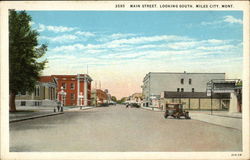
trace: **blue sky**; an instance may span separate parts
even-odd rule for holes
[[[44,75],[57,74],[70,74],[85,73],[88,64],[90,76],[94,79],[92,86],[99,86],[100,80],[103,88],[108,88],[111,93],[119,98],[137,92],[141,92],[141,86],[143,78],[146,73],[156,71],[181,72],[185,71],[190,72],[225,72],[228,78],[241,78],[242,74],[242,51],[243,47],[242,42],[243,27],[242,22],[242,12],[238,11],[27,11],[32,17],[32,27],[40,32],[39,39],[40,43],[47,43],[49,48],[45,57],[50,61],[44,71]]]

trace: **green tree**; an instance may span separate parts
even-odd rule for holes
[[[39,45],[37,39],[39,35],[37,31],[32,29],[30,24],[32,19],[30,15],[23,11],[18,12],[14,10],[10,10],[9,13],[9,91],[10,95],[9,108],[10,111],[16,111],[15,100],[16,95],[20,92],[32,92],[39,77],[47,62],[48,61],[39,59],[44,55],[47,50],[47,45],[43,44]]]
[[[117,102],[117,98],[114,96],[112,96],[111,99],[112,101]]]
[[[117,102],[120,104],[126,101],[127,97],[124,97],[119,100]]]
[[[236,82],[236,86],[240,87],[241,86],[242,88],[242,83],[243,85],[242,80],[238,80],[240,81]]]

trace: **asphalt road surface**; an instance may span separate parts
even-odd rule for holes
[[[242,138],[241,131],[194,120],[163,119],[163,112],[157,112],[135,108],[126,108],[120,104],[115,106],[95,108],[87,110],[67,112],[65,114],[17,122],[10,124],[10,151],[21,152],[31,152],[35,151],[52,152],[84,152],[99,151],[103,152],[108,151],[120,152],[127,151],[161,151],[165,152],[176,151],[242,151]]]

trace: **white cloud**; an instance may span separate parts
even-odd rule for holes
[[[70,35],[66,34],[68,35],[54,36],[56,37],[41,36],[38,38],[45,40],[47,40],[51,42],[64,43],[69,42],[73,42],[78,40],[78,37],[74,35]]]
[[[125,34],[119,33],[114,33],[116,34],[112,34],[110,37],[113,39],[125,38],[126,37],[135,36],[136,34],[129,33]]]
[[[37,31],[41,32],[45,31],[46,27],[45,25],[41,24],[39,24]]]
[[[227,43],[227,41],[225,40],[212,39],[209,39],[204,41],[205,42],[216,44]]]
[[[227,50],[235,48],[235,46],[231,45],[225,45],[223,46],[216,46],[208,47],[202,46],[197,48],[197,49],[204,50]]]
[[[228,15],[229,16],[224,16],[224,22],[233,23],[231,24],[236,23],[242,24],[242,20],[240,19],[238,19],[232,16]]]
[[[86,53],[93,54],[105,52],[107,50],[100,50],[94,49],[93,49],[86,50]]]
[[[65,60],[72,59],[70,60],[77,58],[75,56],[71,55],[50,55],[52,56],[48,56],[49,61],[50,60],[53,60],[58,59],[56,60],[61,59]]]
[[[30,26],[35,25],[35,22],[31,21],[29,23]]]
[[[239,23],[237,24],[241,24],[243,23],[241,19],[238,19],[230,15],[228,15],[223,17],[222,16],[221,20],[217,20],[209,22],[205,21],[201,22],[201,25],[207,26],[208,25],[213,25],[219,27],[224,23],[236,24]]]
[[[146,54],[145,52],[136,52],[134,53],[126,54],[122,54],[114,57],[118,58],[134,58],[140,56],[142,56]]]
[[[136,34],[130,33],[113,33],[115,34],[107,35],[101,35],[101,38],[97,39],[97,41],[104,42],[115,40],[123,38],[131,37],[132,36],[136,36]]]
[[[51,48],[51,52],[63,52],[61,51],[69,52],[77,50],[80,50],[85,49],[85,46],[81,44],[75,44],[71,45],[67,45],[56,47],[52,49]]]
[[[53,26],[49,25],[47,26],[43,24],[39,24],[38,27],[37,31],[38,30],[40,32],[42,32],[46,30],[51,31],[56,33],[61,32],[68,32],[78,29],[74,27],[57,26]]]
[[[143,37],[135,37],[128,39],[122,39],[116,40],[109,42],[112,44],[133,44],[146,43],[150,42],[165,41],[169,41],[186,40],[192,40],[192,39],[185,37],[170,35],[161,35],[163,36],[159,36]]]
[[[184,42],[180,42],[170,43],[167,45],[169,48],[176,49],[186,49],[195,47],[200,43],[197,41],[188,41]]]
[[[78,31],[76,32],[75,33],[75,34],[86,37],[91,37],[95,36],[95,34],[91,32],[86,32]]]

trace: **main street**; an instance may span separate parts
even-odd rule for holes
[[[150,111],[138,108],[127,108],[121,105],[115,106],[94,108],[86,110],[65,112],[65,114],[12,123],[10,125],[10,151],[57,151],[59,152],[64,151],[68,152],[73,151],[77,152],[92,151],[116,151],[120,152],[127,151],[163,151],[167,152],[174,151],[242,151],[242,140],[241,131],[211,124],[195,120],[191,120],[163,119],[163,112],[158,112]]]

